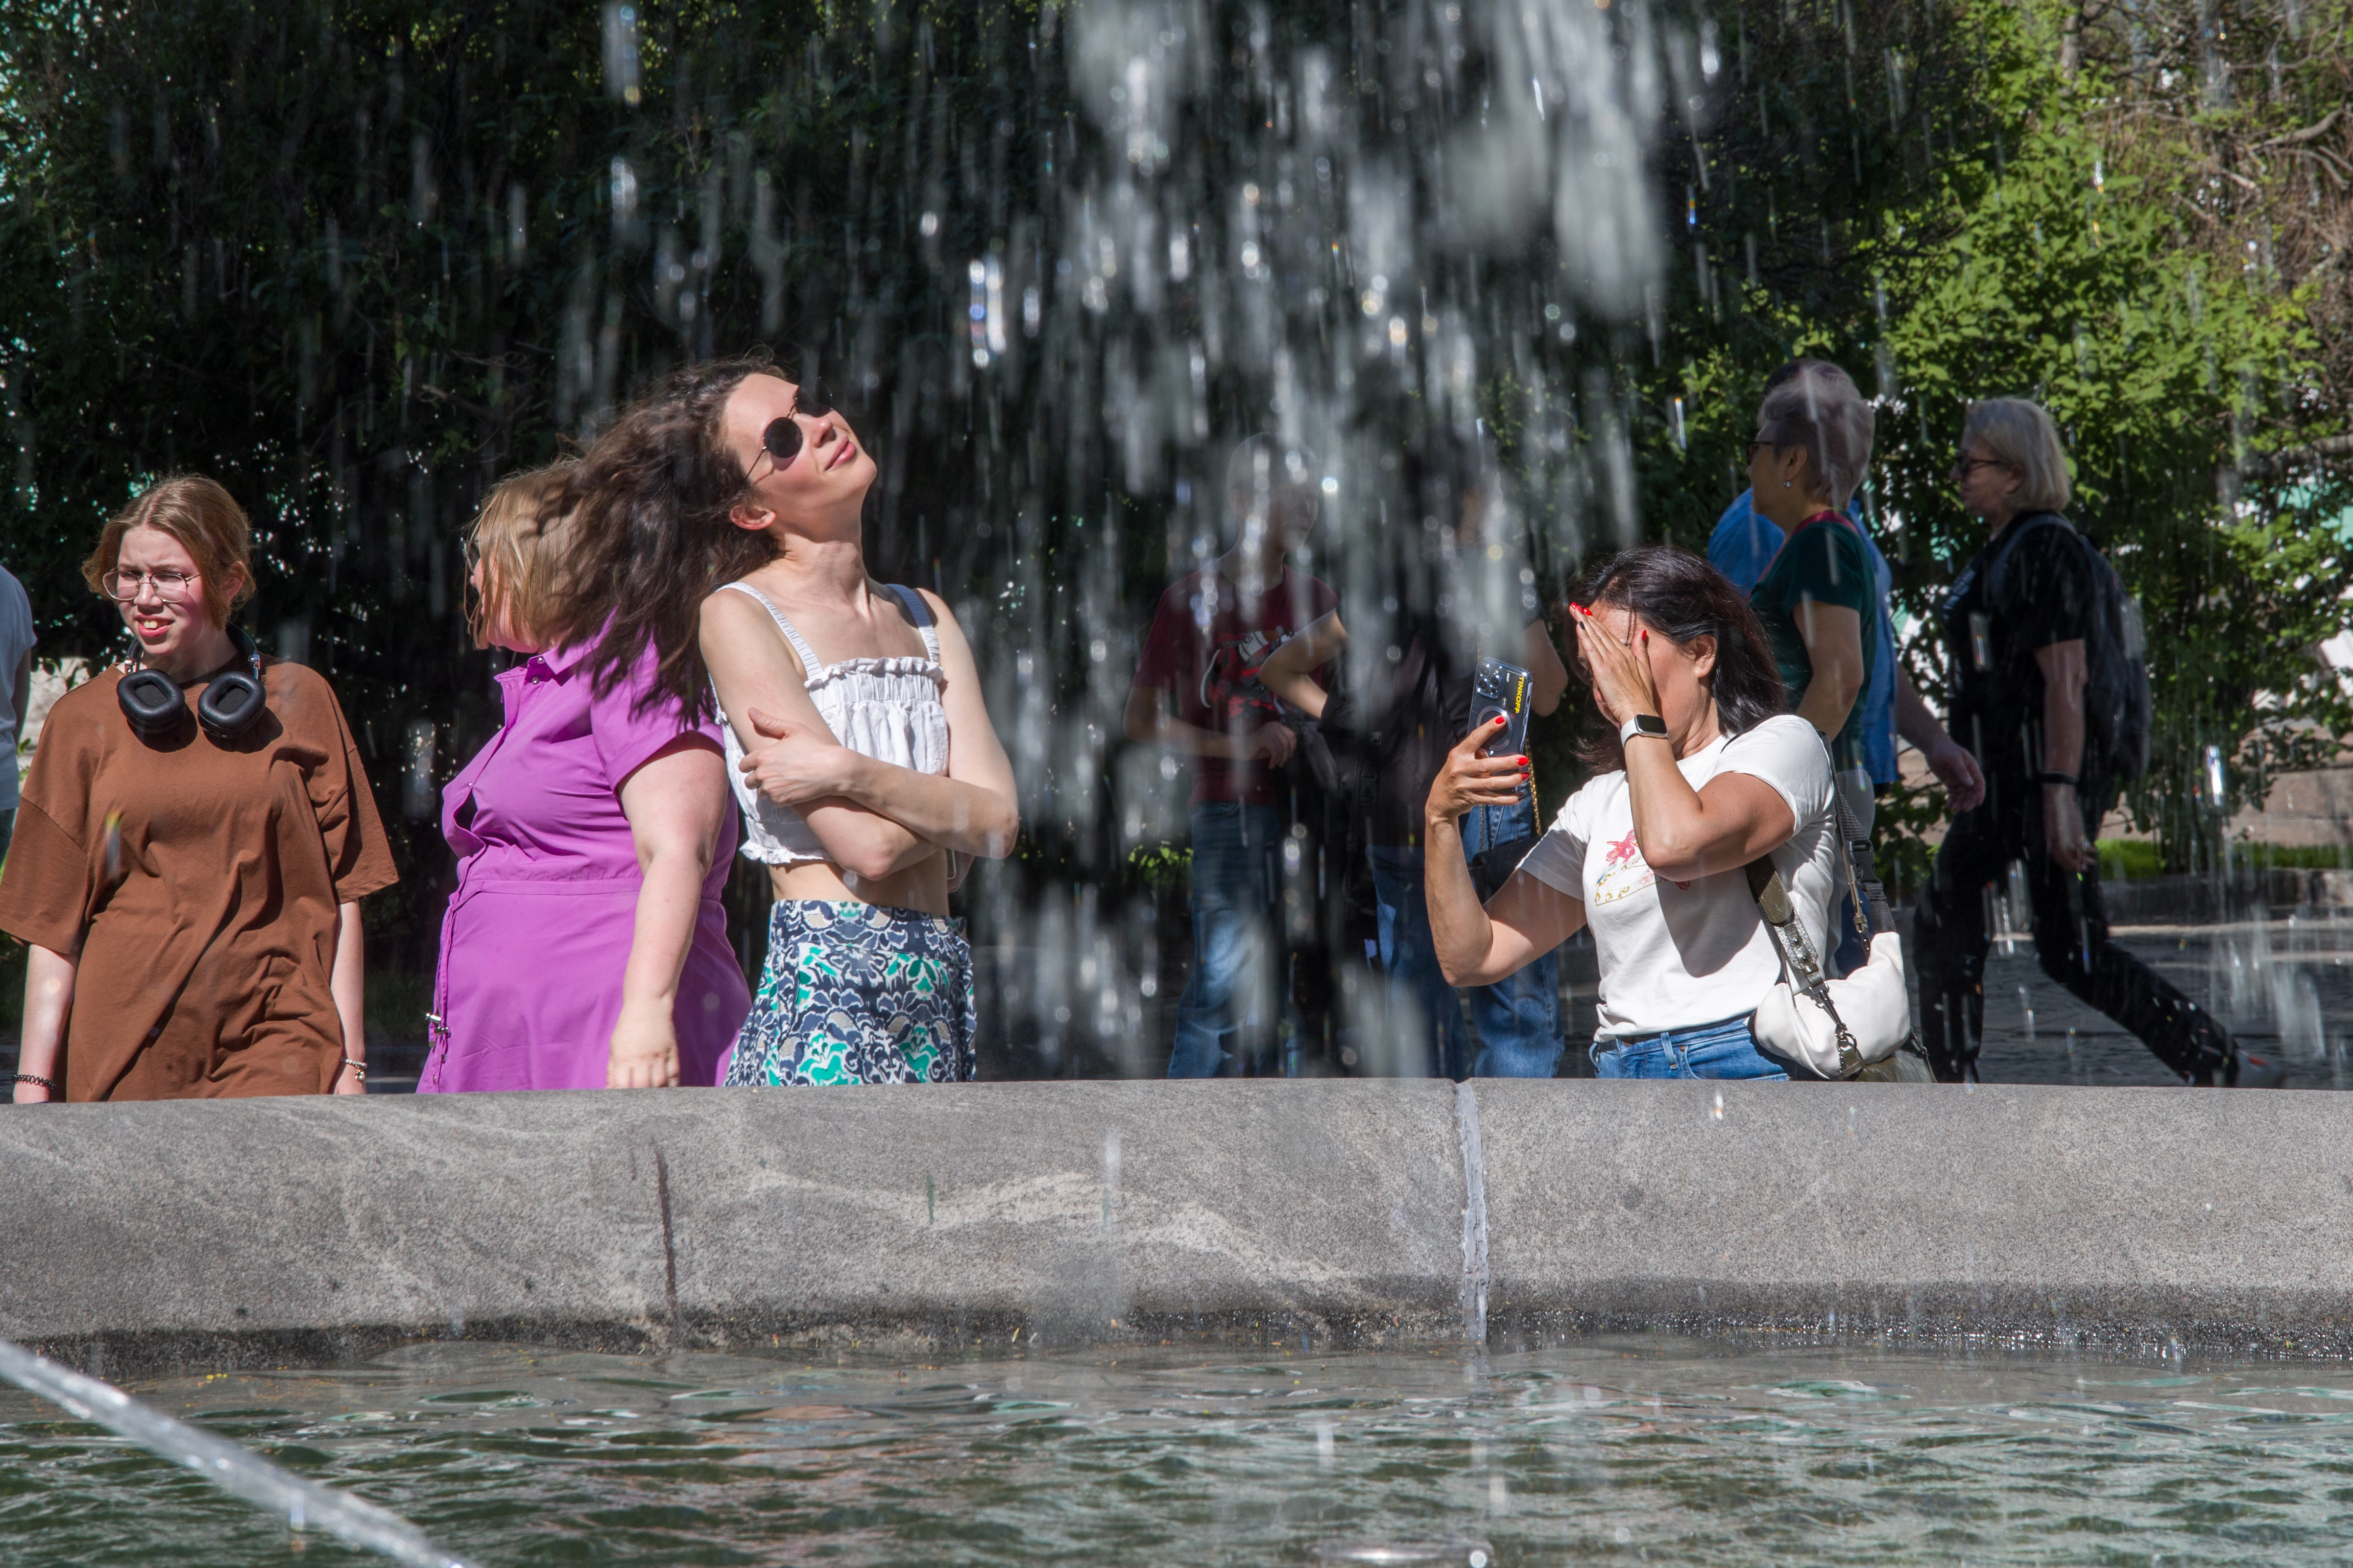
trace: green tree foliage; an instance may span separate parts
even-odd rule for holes
[[[1340,354],[1284,358],[1285,345],[1381,332],[1379,355],[1346,395],[1372,425],[1452,395],[1430,347],[1434,321],[1540,386],[1602,385],[1622,345],[1599,334],[1511,341],[1494,316],[1571,297],[1545,239],[1498,258],[1435,248],[1423,280],[1368,324],[1348,247],[1351,178],[1376,163],[1399,194],[1396,243],[1409,260],[1446,193],[1414,154],[1478,110],[1480,66],[1440,92],[1424,84],[1410,5],[1189,4],[1103,47],[1167,51],[1184,96],[1141,142],[1107,134],[1118,89],[1080,101],[1077,34],[1119,19],[1109,8],[1012,3],[545,5],[532,0],[216,0],[90,10],[0,0],[10,50],[0,96],[0,368],[16,453],[5,525],[54,654],[104,652],[121,635],[72,570],[104,515],[158,472],[197,468],[219,476],[254,513],[263,552],[252,626],[332,677],[360,731],[409,880],[370,911],[427,964],[447,858],[430,821],[431,790],[495,723],[485,657],[465,637],[459,529],[496,476],[552,458],[679,360],[790,340],[796,370],[815,363],[881,458],[868,542],[878,572],[941,587],[973,636],[1025,793],[1024,857],[976,902],[979,918],[1116,876],[1135,833],[1116,756],[1128,675],[1155,595],[1215,539],[1224,443],[1333,390]],[[1553,398],[1543,427],[1563,430],[1573,398]],[[1307,114],[1309,76],[1330,107]]]
[[[1101,5],[487,0],[141,0],[105,10],[0,0],[0,342],[6,558],[32,587],[48,653],[105,653],[120,634],[74,570],[103,516],[161,471],[215,472],[254,512],[264,556],[251,626],[332,675],[362,735],[411,881],[377,911],[426,965],[447,856],[417,805],[495,722],[485,657],[466,637],[458,529],[498,475],[553,458],[677,360],[790,339],[796,366],[815,359],[884,460],[869,540],[878,571],[943,588],[973,634],[1026,791],[1027,858],[981,892],[979,916],[1117,879],[1134,842],[1117,714],[1153,599],[1213,530],[1219,443],[1308,399],[1355,409],[1365,429],[1403,429],[1477,395],[1509,453],[1546,590],[1635,530],[1694,544],[1738,487],[1737,454],[1763,374],[1793,351],[1828,353],[1885,400],[1874,515],[1897,542],[1904,607],[1923,616],[1976,541],[1940,483],[1969,395],[2040,390],[2074,440],[2085,520],[2141,595],[2162,656],[2162,763],[2135,806],[2189,855],[2189,759],[2221,745],[2242,794],[2339,715],[2302,648],[2337,624],[2343,554],[2317,521],[2345,503],[2319,454],[2343,435],[2341,209],[2346,0],[2299,0],[2302,20],[2153,0],[2127,14],[2006,0],[1736,0],[1610,8],[1619,60],[1662,83],[1662,134],[1645,146],[1670,264],[1640,309],[1599,319],[1542,225],[1517,249],[1463,241],[1459,164],[1427,155],[1521,90],[1425,0],[1178,4],[1160,22],[1187,86],[1155,139],[1122,143],[1072,82],[1073,37]],[[1376,305],[1353,248],[1377,174],[1419,277]],[[1114,263],[1143,216],[1192,248],[1149,299]],[[1932,626],[1912,647],[1915,678],[1932,688],[1941,656]]]
[[[2332,283],[2324,268],[2293,279],[2258,252],[2226,265],[2190,229],[2217,184],[2195,143],[2200,128],[2131,114],[2134,83],[2081,56],[2066,69],[2058,35],[2077,13],[1942,5],[1945,47],[1967,46],[1966,98],[1922,91],[1903,6],[1877,16],[1878,39],[1815,34],[1817,58],[1882,57],[1876,107],[1850,153],[1875,209],[1857,216],[1834,266],[1807,279],[1746,285],[1729,326],[1686,308],[1682,371],[1662,373],[1654,406],[1685,397],[1686,451],[1662,420],[1651,440],[1663,482],[1686,494],[1736,467],[1765,371],[1792,353],[1839,359],[1880,402],[1876,459],[1867,500],[1897,565],[1902,608],[1921,623],[1907,658],[1914,682],[1933,695],[1947,657],[1935,608],[1946,586],[1984,542],[1984,529],[1959,511],[1948,476],[1969,400],[1990,395],[2031,395],[2050,408],[2070,447],[2076,491],[2071,512],[2105,550],[2139,602],[2150,641],[2158,719],[2150,773],[2125,803],[2139,825],[2160,831],[2175,868],[2212,861],[2226,810],[2263,795],[2274,773],[2332,754],[2353,713],[2311,650],[2345,623],[2353,553],[2331,524],[2348,492],[2315,456],[2343,426],[2344,406],[2316,391],[2328,349],[2312,309]],[[1765,184],[1774,150],[1738,127],[1725,133],[1719,186]],[[1744,26],[1793,32],[1788,12],[1748,7]],[[2223,799],[2206,786],[2208,747],[2228,761]],[[2280,94],[2274,118],[2300,114],[2301,100]],[[1838,243],[1827,218],[1819,231],[1826,258]]]
[[[16,460],[4,510],[10,562],[32,588],[47,653],[107,654],[121,634],[75,571],[105,515],[159,473],[194,468],[223,479],[256,519],[259,591],[246,617],[262,638],[332,676],[361,736],[409,881],[369,913],[427,965],[447,857],[429,816],[431,788],[497,724],[489,659],[467,637],[459,529],[500,475],[554,458],[679,360],[769,343],[823,370],[885,454],[870,552],[884,573],[967,592],[998,578],[1022,496],[1042,558],[1040,484],[1014,483],[1006,449],[972,450],[974,420],[1025,424],[1055,384],[1020,356],[980,390],[964,337],[965,258],[1007,251],[1014,298],[1038,279],[1039,187],[1070,155],[1069,103],[1023,91],[1040,37],[1034,5],[881,6],[854,26],[833,5],[576,6],[457,0],[216,0],[94,10],[14,1],[0,6],[9,53],[0,93],[0,369]],[[1019,609],[1024,581],[973,616],[982,640]],[[1067,465],[1074,491],[1101,506],[1091,448]]]

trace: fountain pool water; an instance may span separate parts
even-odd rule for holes
[[[1466,1361],[1461,1350],[1293,1355],[1265,1346],[1121,1348],[923,1363],[793,1351],[623,1358],[487,1344],[420,1344],[340,1370],[187,1375],[135,1384],[138,1394],[311,1477],[398,1510],[448,1548],[480,1563],[923,1563],[1403,1562],[1760,1563],[2338,1562],[2353,1552],[2353,1367],[2340,1363],[2059,1360],[1992,1352],[1887,1352],[1859,1345],[1604,1338]],[[183,1471],[15,1392],[0,1393],[0,1558],[24,1568],[103,1563],[333,1564],[371,1561],[249,1510]],[[1442,1543],[1428,1556],[1347,1552],[1345,1547]]]

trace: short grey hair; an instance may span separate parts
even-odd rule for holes
[[[1811,470],[1834,507],[1843,510],[1859,487],[1870,459],[1875,425],[1874,415],[1844,369],[1822,360],[1800,360],[1783,369],[1787,378],[1768,386],[1758,410],[1759,437],[1778,447],[1798,447],[1807,452]]]
[[[2020,511],[2063,511],[2072,498],[2069,461],[2056,426],[2045,409],[2029,399],[1995,398],[1974,402],[1969,406],[1962,436],[1962,447],[1982,447],[1987,457],[2014,470],[2022,479],[2014,501]]]

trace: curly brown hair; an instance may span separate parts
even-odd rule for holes
[[[548,593],[544,622],[535,629],[554,646],[596,639],[587,665],[596,691],[607,691],[637,666],[649,646],[655,652],[656,681],[639,700],[649,704],[667,695],[697,719],[714,710],[697,637],[701,603],[712,590],[768,563],[775,552],[765,536],[733,526],[728,513],[748,490],[749,473],[724,442],[721,425],[728,400],[752,374],[783,374],[766,349],[698,363],[676,371],[654,392],[628,409],[589,448],[545,505],[551,514],[567,517],[572,543],[564,570]]]

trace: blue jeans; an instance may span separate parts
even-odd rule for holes
[[[1757,1050],[1746,1016],[1611,1043],[1595,1042],[1590,1054],[1599,1078],[1607,1079],[1788,1080],[1788,1071]]]
[[[1176,1029],[1167,1074],[1171,1079],[1215,1077],[1236,1055],[1238,1037],[1245,1027],[1270,1037],[1282,1015],[1277,985],[1279,949],[1275,914],[1280,888],[1280,853],[1284,829],[1280,813],[1272,806],[1209,803],[1195,806],[1191,816],[1191,906],[1194,944],[1194,966],[1176,1009]]]
[[[1494,984],[1468,988],[1468,1001],[1479,1047],[1474,1058],[1455,990],[1446,983],[1436,959],[1430,927],[1423,876],[1422,849],[1374,846],[1368,849],[1374,878],[1381,963],[1391,981],[1391,1005],[1405,1012],[1425,1050],[1419,1062],[1409,1051],[1403,1068],[1434,1077],[1552,1078],[1564,1045],[1558,1016],[1558,960],[1548,953]],[[1535,827],[1532,805],[1473,810],[1461,823],[1466,859],[1493,845],[1533,836]]]

